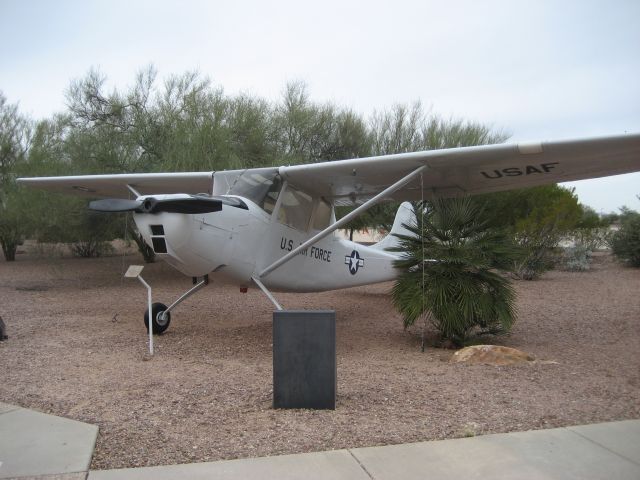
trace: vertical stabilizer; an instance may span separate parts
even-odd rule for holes
[[[381,241],[370,247],[373,248],[382,250],[397,246],[400,240],[393,234],[411,235],[411,232],[404,227],[403,224],[412,224],[415,220],[415,214],[412,205],[408,202],[403,202],[400,206],[396,214],[392,228],[388,235],[384,237]]]

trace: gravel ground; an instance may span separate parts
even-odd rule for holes
[[[272,410],[271,303],[256,289],[242,295],[237,288],[215,282],[175,310],[170,330],[155,339],[156,357],[146,359],[146,332],[141,320],[147,293],[137,281],[120,278],[126,265],[140,261],[134,256],[96,259],[41,259],[23,254],[13,263],[0,262],[0,314],[8,325],[9,341],[0,343],[0,401],[99,425],[100,431],[91,468],[100,469],[194,462],[379,445],[636,418],[640,418],[640,271],[621,267],[607,256],[597,256],[593,270],[582,273],[555,271],[534,282],[517,282],[519,319],[511,335],[494,342],[526,351],[541,361],[510,367],[471,366],[447,363],[452,351],[435,349],[420,353],[418,331],[405,332],[388,296],[391,283],[318,294],[277,294],[286,308],[333,309],[337,311],[338,392],[336,411]],[[190,281],[161,262],[145,267],[145,277],[154,287],[154,299],[169,302],[190,286]]]

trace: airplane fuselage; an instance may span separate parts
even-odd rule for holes
[[[277,291],[307,292],[337,289],[386,281],[395,278],[396,273],[391,262],[398,257],[383,250],[361,245],[341,238],[334,234],[328,236],[302,251],[288,262],[267,275],[259,277],[262,270],[304,242],[318,231],[303,232],[282,223],[246,198],[241,198],[247,206],[247,210],[226,205],[218,212],[199,214],[160,213],[156,214],[133,214],[137,227],[145,239],[162,259],[186,275],[193,277],[208,275],[222,276],[241,286],[250,286],[252,277],[259,278],[267,288]]]

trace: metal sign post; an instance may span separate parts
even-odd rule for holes
[[[140,275],[144,267],[139,265],[131,265],[125,273],[124,276],[127,278],[138,278],[141,283],[147,288],[148,294],[148,316],[149,346],[149,352],[152,357],[154,353],[153,342],[153,332],[152,323],[153,319],[152,306],[152,291],[151,287]]]

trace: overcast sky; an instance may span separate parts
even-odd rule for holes
[[[285,1],[176,1],[0,0],[0,88],[11,103],[18,102],[22,111],[40,119],[65,108],[64,92],[72,79],[83,77],[92,66],[107,74],[111,86],[124,87],[131,84],[137,71],[153,62],[161,77],[197,69],[228,93],[247,92],[276,100],[288,80],[306,80],[313,99],[349,106],[365,115],[396,103],[419,100],[437,114],[479,121],[512,134],[511,140],[547,140],[640,132],[640,0],[576,1],[426,1],[355,2],[326,0],[321,2]],[[640,173],[574,183],[581,202],[607,213],[625,205],[640,211]]]

